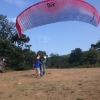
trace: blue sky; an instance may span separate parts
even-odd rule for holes
[[[93,27],[95,26],[86,23],[73,21],[62,22],[46,25],[35,28],[33,28],[24,32],[24,34],[25,34],[30,37],[30,42],[28,43],[32,45],[31,50],[36,52],[40,50],[45,51],[49,56],[52,53],[61,55],[65,55],[71,53],[71,50],[74,50],[76,48],[81,48],[83,52],[84,51],[88,51],[91,46],[91,44],[94,44],[98,42],[99,39],[100,41],[100,25],[97,27]],[[6,15],[8,20],[14,22],[15,22],[16,17],[24,10],[28,7],[42,0],[0,0],[0,14]],[[83,0],[93,5],[98,11],[100,14],[100,0]]]

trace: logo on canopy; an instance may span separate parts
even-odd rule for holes
[[[54,7],[55,5],[55,3],[53,2],[49,2],[51,3],[47,3],[48,9],[50,7]]]

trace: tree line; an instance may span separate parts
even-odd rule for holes
[[[42,53],[44,55],[46,55],[46,52],[42,51],[38,51],[37,53],[31,50],[30,49],[32,45],[30,45],[28,44],[30,40],[30,38],[24,34],[23,33],[22,38],[18,38],[17,31],[15,27],[15,23],[10,22],[7,20],[7,16],[5,16],[1,14],[0,15],[0,59],[3,59],[4,57],[5,61],[6,69],[21,70],[33,69],[32,68],[33,61],[36,57],[36,55]]]
[[[96,44],[92,44],[90,49],[87,51],[83,51],[79,48],[75,48],[75,50],[73,50],[72,49],[71,54],[62,56],[60,56],[57,54],[51,54],[51,56],[48,60],[47,65],[51,68],[76,68],[74,67],[79,68],[79,67],[82,68],[87,68],[96,67],[100,67],[100,42],[99,40]]]
[[[21,70],[25,70],[32,69],[33,60],[35,59],[37,54],[40,54],[41,56],[45,56],[44,55],[48,57],[47,59],[47,63],[46,64],[47,68],[65,68],[80,67],[84,67],[99,66],[100,64],[100,41],[99,41],[95,44],[91,44],[91,49],[90,47],[89,51],[85,51],[83,52],[80,48],[76,48],[76,49],[71,51],[71,54],[60,56],[58,55],[60,54],[55,54],[51,53],[49,58],[48,56],[46,52],[47,51],[40,51],[36,52],[31,50],[30,49],[32,45],[28,44],[30,40],[30,38],[24,34],[23,33],[22,38],[18,38],[17,31],[15,27],[15,23],[10,22],[7,20],[7,16],[0,14],[0,59],[5,59],[5,63],[6,69]]]

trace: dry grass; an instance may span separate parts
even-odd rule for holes
[[[46,74],[42,77],[40,79],[34,78],[34,76],[35,70],[23,71],[15,72],[17,71],[11,72],[1,73],[0,76],[0,100],[100,100],[100,68],[87,68],[89,69],[83,68],[85,69],[48,69],[46,70]]]

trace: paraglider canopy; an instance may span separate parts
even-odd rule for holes
[[[80,0],[46,0],[42,1],[31,6],[26,9],[21,13],[17,16],[16,23],[16,29],[17,27],[19,37],[23,36],[22,35],[22,32],[26,31],[28,29],[52,23],[64,21],[80,21],[85,22],[91,24],[95,26],[98,26],[100,21],[100,19],[98,11],[90,4],[84,1]]]

